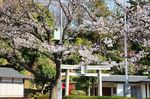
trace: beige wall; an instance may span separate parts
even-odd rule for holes
[[[2,78],[2,81],[0,83],[0,97],[24,97],[24,88],[23,79],[13,79],[14,82],[13,83],[11,78]]]

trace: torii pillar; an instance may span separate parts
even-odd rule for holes
[[[67,69],[66,72],[66,77],[65,90],[65,96],[68,96],[69,94],[69,69]]]
[[[102,75],[101,70],[98,70],[98,96],[102,96]]]

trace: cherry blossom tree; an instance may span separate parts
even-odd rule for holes
[[[19,49],[25,48],[29,49],[29,50],[38,52],[46,56],[55,63],[55,67],[56,73],[55,77],[54,77],[50,79],[49,77],[50,85],[50,99],[56,99],[57,97],[57,86],[60,79],[61,68],[60,67],[63,59],[68,53],[75,52],[79,53],[86,63],[87,64],[89,64],[93,62],[98,62],[99,60],[93,53],[94,51],[92,47],[88,46],[89,47],[82,45],[72,46],[68,46],[65,42],[65,41],[70,39],[70,37],[75,37],[83,31],[76,31],[79,25],[77,25],[77,27],[74,32],[71,27],[76,20],[76,16],[77,16],[82,13],[77,9],[81,8],[83,12],[84,10],[84,15],[80,18],[84,18],[96,21],[94,13],[91,13],[91,9],[87,8],[92,2],[94,4],[95,1],[83,2],[79,0],[71,1],[73,0],[62,1],[58,0],[53,2],[51,0],[49,1],[45,4],[44,5],[36,2],[33,0],[12,0],[10,1],[5,1],[1,4],[0,13],[0,34],[1,40],[6,40],[9,47],[9,50],[7,47],[1,48],[0,52],[3,57],[4,57],[12,63],[17,64],[21,64],[23,67],[31,72],[36,75],[40,75],[35,69],[30,67],[29,64],[24,64],[25,60],[22,58],[22,54]],[[57,25],[57,21],[50,11],[49,8],[52,4],[53,5],[57,6],[57,8],[61,8],[65,17],[64,19],[63,28],[62,42],[53,40],[53,34],[55,30],[55,25]]]
[[[107,37],[103,39],[103,44],[105,44],[107,48],[113,48],[116,39],[122,39],[124,32],[127,32],[128,40],[131,41],[136,42],[145,46],[150,46],[149,43],[150,24],[149,20],[150,20],[149,14],[150,6],[146,5],[137,7],[137,10],[132,10],[128,9],[127,13],[128,13],[127,21],[128,31],[124,31],[124,23],[123,16],[117,17],[119,16],[111,15],[108,13],[104,15],[99,14],[102,10],[98,7],[102,6],[96,4],[100,1],[90,0],[85,1],[81,0],[54,0],[56,1],[48,0],[43,4],[35,2],[34,0],[11,0],[11,2],[4,2],[0,7],[0,35],[1,39],[7,40],[8,44],[11,48],[10,52],[7,48],[2,48],[0,51],[2,55],[7,57],[7,59],[15,59],[15,63],[23,64],[25,62],[21,58],[21,54],[19,49],[23,48],[27,48],[32,51],[36,51],[46,56],[55,63],[56,74],[53,78],[49,80],[51,84],[50,89],[50,99],[57,99],[57,86],[60,79],[61,68],[60,67],[62,62],[68,54],[73,53],[78,53],[82,58],[81,60],[87,64],[96,63],[100,62],[99,58],[93,53],[97,52],[102,51],[100,45],[96,42],[92,42],[90,46],[84,45],[73,45],[66,43],[72,38],[76,38],[83,33],[91,32],[93,36],[95,34],[93,33],[109,35],[107,34],[113,34],[113,37]],[[61,22],[57,22],[60,16],[60,10],[57,11],[58,14],[54,13],[54,15],[49,9],[50,7],[55,5],[56,8],[52,9],[54,10],[58,9],[62,9],[63,16],[62,42],[53,39],[53,34],[54,32]],[[23,66],[28,70],[35,74],[40,75],[32,68],[31,70],[30,66],[24,64]],[[141,59],[141,56],[137,57]],[[37,1],[42,2],[42,0]]]
[[[82,22],[84,23],[80,25],[79,30],[82,29],[86,30],[84,31],[89,31],[93,32],[98,31],[101,33],[110,34],[110,33],[114,36],[110,38],[106,37],[104,40],[104,43],[107,44],[108,47],[112,47],[116,44],[118,45],[119,43],[123,41],[123,37],[125,32],[126,32],[128,40],[128,47],[130,50],[130,47],[136,44],[137,46],[141,46],[142,48],[142,49],[134,51],[131,50],[132,54],[133,55],[128,55],[129,63],[129,64],[134,66],[132,68],[137,69],[134,71],[137,71],[141,69],[143,67],[138,65],[140,60],[144,57],[148,57],[146,56],[149,55],[149,50],[148,50],[150,46],[148,45],[150,44],[149,42],[150,36],[149,38],[150,30],[150,22],[149,24],[150,17],[149,13],[150,9],[149,3],[138,2],[138,0],[136,2],[136,0],[134,1],[130,0],[130,4],[128,6],[126,11],[127,15],[127,31],[124,30],[124,14],[123,12],[125,11],[124,6],[119,0],[116,0],[117,5],[122,9],[120,16],[116,16],[115,13],[111,16],[105,17],[107,18],[102,17],[98,18],[97,19],[96,21],[86,20],[86,19]],[[118,56],[123,57],[122,53]],[[120,47],[121,47],[123,43],[121,43]],[[118,65],[122,67],[124,65]],[[113,51],[112,49],[111,52]],[[122,64],[124,63],[119,63]],[[123,49],[122,47],[121,49]],[[130,52],[129,54],[131,54]],[[132,5],[133,4],[135,5]],[[133,64],[134,62],[134,65]]]

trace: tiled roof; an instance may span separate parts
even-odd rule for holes
[[[111,76],[106,76],[102,77],[102,81],[107,82],[125,82],[125,75],[109,75]],[[147,77],[149,76],[144,76],[132,75],[128,75],[129,79],[128,82],[146,82],[144,81],[149,82],[150,82],[150,78]]]
[[[19,78],[31,78],[26,76],[25,76],[21,74],[17,71],[11,68],[8,68],[0,67],[0,77],[6,77]]]

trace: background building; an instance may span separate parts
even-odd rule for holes
[[[20,74],[15,70],[11,68],[0,68],[0,98],[5,97],[24,97],[24,79],[29,79],[29,77],[24,76]]]

